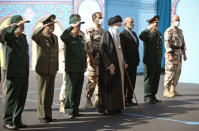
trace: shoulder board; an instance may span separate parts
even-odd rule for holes
[[[92,27],[90,28],[89,28],[85,31],[87,32],[91,32],[95,29]]]

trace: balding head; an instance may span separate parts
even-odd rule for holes
[[[172,25],[177,28],[179,27],[180,23],[180,19],[178,15],[174,15],[172,18]]]
[[[172,18],[172,22],[176,21],[180,21],[180,19],[178,15],[174,15]]]
[[[124,25],[125,29],[130,30],[132,30],[134,27],[134,22],[133,18],[129,17],[126,17],[124,20]]]

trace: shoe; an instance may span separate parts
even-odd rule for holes
[[[15,125],[13,124],[3,124],[3,128],[5,129],[12,130],[17,130],[19,128]]]
[[[146,100],[144,102],[148,104],[156,104],[156,101],[151,99]]]
[[[126,107],[135,106],[139,105],[138,104],[131,101],[127,101],[126,103]]]
[[[162,101],[157,99],[156,97],[155,100],[156,103],[161,103]]]
[[[172,86],[170,88],[170,94],[173,96],[177,95],[175,93],[175,88],[176,87]]]
[[[85,107],[88,108],[94,108],[94,106],[91,101],[91,98],[87,98]]]
[[[82,108],[78,107],[79,112],[83,112],[85,110]]]
[[[163,96],[165,97],[172,98],[176,95],[170,93],[169,91],[169,87],[165,87],[164,90]]]
[[[44,118],[39,118],[40,122],[43,123],[49,123],[50,121],[48,119]]]
[[[65,114],[66,119],[75,119],[75,116],[71,114]]]
[[[122,109],[119,109],[115,112],[118,114],[122,114]]]
[[[57,122],[57,119],[52,119],[52,117],[46,117],[46,119],[50,122]]]
[[[96,108],[98,108],[99,104],[99,97],[97,96],[95,97],[94,106]]]
[[[170,93],[169,90],[168,86],[167,88],[166,86],[163,94],[164,97],[172,98],[176,95]]]
[[[22,123],[21,123],[16,126],[19,128],[28,128],[28,126]]]
[[[102,109],[98,109],[97,112],[99,113],[103,113],[103,110]]]
[[[72,116],[76,117],[80,117],[84,116],[84,114],[76,113]]]

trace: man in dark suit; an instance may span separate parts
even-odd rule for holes
[[[124,26],[125,28],[122,33],[121,31],[120,37],[121,39],[121,45],[123,52],[123,57],[124,57],[126,71],[125,71],[125,80],[126,98],[126,106],[136,105],[136,103],[133,103],[132,98],[133,100],[133,94],[135,86],[137,70],[137,66],[139,65],[140,58],[139,60],[139,49],[138,51],[139,45],[139,41],[137,36],[135,32],[131,30],[134,28],[134,20],[130,17],[128,17],[124,19]],[[132,87],[131,88],[126,72],[127,70],[127,74],[128,73],[131,83],[132,83]]]

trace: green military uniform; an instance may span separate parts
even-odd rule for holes
[[[19,126],[22,124],[21,119],[22,113],[24,108],[27,95],[28,88],[29,68],[29,62],[28,45],[26,37],[26,35],[22,34],[17,37],[14,32],[18,27],[19,26],[15,25],[10,28],[10,29],[6,31],[3,37],[5,43],[6,55],[6,67],[7,73],[6,71],[7,79],[7,88],[6,97],[4,105],[4,123],[7,124]],[[22,20],[22,16],[16,15],[11,17],[10,23],[17,23]]]
[[[84,78],[84,73],[86,66],[86,57],[84,47],[84,42],[83,37],[77,34],[75,37],[71,31],[73,30],[73,27],[70,27],[66,29],[61,36],[61,39],[64,43],[64,52],[65,62],[66,82],[65,102],[65,112],[67,115],[71,115],[75,116],[79,114],[78,107],[80,103],[80,100],[82,89]],[[78,18],[74,16],[74,17],[71,18],[69,24],[74,24],[72,23],[78,22]]]
[[[144,49],[143,54],[144,72],[143,71],[144,79],[144,100],[145,102],[153,100],[155,102],[157,102],[156,96],[158,89],[160,76],[161,70],[162,49],[162,34],[158,31],[151,32],[149,31],[151,30],[147,29],[142,32],[141,33],[139,37],[143,41]],[[152,20],[158,16],[155,16],[155,17],[150,20]]]
[[[88,29],[87,30],[86,37],[87,51],[88,53],[92,54],[92,55],[96,62],[96,64],[93,68],[90,63],[87,68],[88,78],[88,82],[86,86],[86,93],[87,101],[86,106],[89,107],[89,104],[92,105],[91,101],[91,97],[92,97],[96,88],[97,88],[97,92],[96,94],[98,97],[98,82],[99,66],[98,68],[99,62],[99,47],[102,35],[103,35],[104,31],[104,29],[102,29],[100,25],[98,26],[95,25]],[[96,105],[94,106],[99,106],[97,105]],[[96,102],[95,104],[97,104]]]
[[[51,108],[53,101],[54,93],[54,89],[55,77],[58,70],[58,39],[56,35],[52,33],[51,35],[47,34],[47,33],[44,29],[44,27],[42,27],[35,30],[32,36],[32,39],[36,42],[37,46],[37,61],[35,69],[37,74],[37,80],[38,84],[37,91],[37,102],[39,117],[43,119],[52,119],[52,108]],[[47,24],[54,23],[55,15],[52,15],[43,21],[43,25]]]

